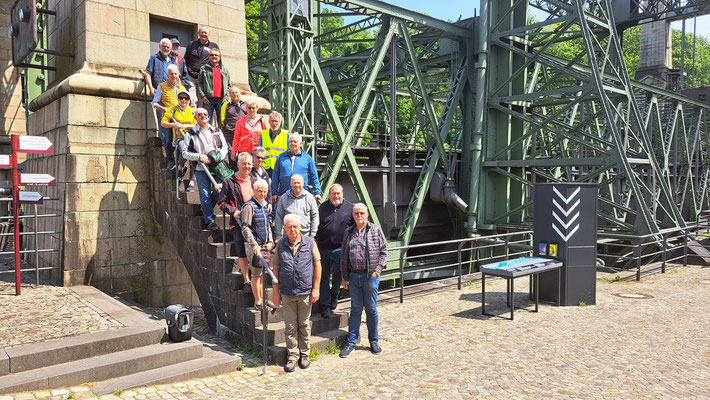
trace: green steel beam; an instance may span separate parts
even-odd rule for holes
[[[375,224],[380,225],[379,219],[374,211],[375,209],[351,148],[344,145],[344,141],[346,134],[345,130],[336,109],[331,95],[328,89],[326,81],[319,66],[313,49],[311,49],[309,54],[313,69],[315,87],[321,100],[323,106],[334,133],[335,143],[339,148],[345,159],[346,167],[352,182],[358,198],[371,210],[370,217]],[[322,187],[324,193],[328,193],[329,187],[333,184],[331,183]],[[334,170],[332,176],[337,177],[339,170]]]
[[[407,245],[410,243],[420,212],[428,191],[437,166],[440,160],[439,152],[430,147],[428,151],[425,162],[414,189],[398,235],[398,240]],[[451,91],[441,116],[437,130],[437,134],[443,141],[448,136],[455,110],[459,105],[467,79],[468,66],[467,57],[463,57],[456,73]]]
[[[321,174],[321,182],[325,188],[330,187],[334,183],[343,161],[346,154],[345,150],[349,150],[352,139],[357,128],[360,123],[360,118],[368,102],[378,74],[397,28],[397,22],[386,21],[379,33],[376,42],[371,51],[369,62],[365,65],[365,69],[360,77],[347,112],[345,126],[348,127],[347,133],[342,138],[342,148],[336,152],[331,152],[324,168]]]
[[[322,3],[332,5],[344,9],[354,11],[361,14],[377,16],[379,18],[386,16],[396,17],[409,23],[419,28],[430,28],[441,32],[442,35],[453,35],[468,39],[471,35],[471,31],[459,25],[441,20],[413,11],[381,1],[373,0],[323,0]]]

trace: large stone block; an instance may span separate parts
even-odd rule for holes
[[[145,129],[146,122],[145,117],[145,104],[141,101],[111,98],[107,98],[105,103],[106,109],[106,126],[113,127],[136,129]]]
[[[90,240],[94,240],[98,238],[107,238],[111,237],[110,220],[111,212],[85,211],[77,211],[75,212],[67,212],[65,216],[66,220],[65,231],[65,239],[69,241]],[[70,198],[65,201],[71,201]]]
[[[180,260],[175,259],[166,261],[166,265],[165,272],[167,284],[174,284],[191,283],[191,280],[188,271]]]
[[[127,186],[129,184],[121,183],[67,183],[65,195],[67,200],[67,211],[110,211],[125,210],[130,207],[130,201]]]
[[[86,61],[99,64],[126,66],[137,69],[145,67],[150,49],[150,42],[125,37],[120,37],[102,33],[86,31],[86,39],[85,43],[86,51]],[[120,48],[120,56],[116,55]]]
[[[96,3],[103,3],[110,4],[114,6],[123,8],[128,9],[135,9],[136,5],[136,1],[134,0],[87,0],[87,3],[95,2]]]
[[[70,144],[80,143],[83,144],[90,144],[118,146],[123,146],[125,142],[125,132],[123,129],[101,126],[102,127],[84,126],[76,126],[72,125],[67,128],[67,139]]]
[[[64,97],[67,99],[65,108],[64,104],[60,104],[61,111],[65,112],[67,116],[67,121],[60,121],[60,126],[68,124],[76,125],[99,126],[105,126],[105,103],[104,98],[100,97],[84,95],[70,94]]]
[[[244,13],[236,9],[228,8],[213,4],[208,4],[207,8],[209,15],[209,26],[212,27],[227,30],[232,30],[245,32],[244,26],[245,22]]]
[[[108,182],[108,169],[106,156],[102,155],[66,154],[66,182],[78,182],[95,183]]]
[[[42,109],[45,110],[44,117],[43,132],[47,132],[54,129],[58,128],[59,118],[59,104],[57,101],[53,101]]]
[[[151,192],[150,183],[147,182],[143,183],[128,183],[124,184],[125,190],[127,196],[128,204],[128,209],[145,209],[150,207],[151,197]]]
[[[80,240],[76,241],[70,240],[65,241],[64,252],[65,261],[64,266],[65,270],[83,270],[90,267],[97,261],[96,257],[98,250],[99,241],[92,239],[88,240]]]
[[[202,25],[207,24],[208,18],[207,13],[203,11],[206,10],[205,3],[195,0],[183,0],[179,1],[163,0],[136,0],[136,10],[142,12],[146,12],[152,15],[185,21],[190,21]]]
[[[107,157],[107,164],[109,177],[109,181],[132,183],[149,182],[148,164],[145,157],[129,156],[117,156],[113,157]]]
[[[124,8],[117,7],[112,5],[94,1],[85,1],[85,7],[86,29],[89,31],[103,33],[121,37],[125,36],[126,30],[126,22],[124,12]]]
[[[149,14],[145,12],[141,12],[134,9],[125,8],[124,12],[126,21],[129,21],[128,29],[126,31],[126,35],[127,37],[139,40],[148,41],[150,37],[150,33]]]
[[[125,129],[125,144],[128,146],[145,146],[147,142],[146,133],[146,129]],[[148,135],[154,134],[155,133],[149,130]]]
[[[145,209],[141,210],[127,210],[109,211],[109,218],[110,222],[109,225],[111,229],[110,236],[115,237],[144,236],[153,234],[155,230],[150,214],[150,209]]]

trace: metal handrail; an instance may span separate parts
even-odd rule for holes
[[[34,249],[29,249],[25,246],[25,250],[19,250],[19,254],[34,254],[35,263],[34,268],[30,268],[20,269],[20,273],[25,272],[35,271],[36,285],[40,285],[40,271],[59,269],[59,264],[47,267],[40,267],[39,253],[56,253],[60,254],[63,241],[59,240],[60,245],[56,248],[52,245],[47,248],[39,248],[39,235],[47,235],[52,239],[56,235],[62,233],[59,231],[39,231],[39,218],[54,217],[60,217],[64,214],[59,213],[43,214],[38,214],[38,204],[32,205],[33,213],[21,215],[18,218],[23,219],[33,218],[34,222],[34,231],[29,231],[19,232],[19,236],[27,236],[31,235],[33,238]],[[16,251],[0,251],[0,255],[15,255]],[[59,200],[59,197],[43,197],[43,201]],[[15,235],[14,233],[0,233],[0,237]],[[0,217],[0,220],[4,220],[13,219],[12,215],[5,217]],[[14,269],[0,272],[0,274],[7,273],[15,273]],[[15,246],[20,246],[20,243],[14,243]],[[25,213],[28,211],[25,208]]]
[[[388,257],[387,263],[397,262],[397,268],[388,268],[383,271],[382,277],[399,278],[399,285],[379,292],[384,293],[399,291],[400,304],[404,302],[404,289],[426,285],[438,280],[405,285],[405,275],[413,271],[405,271],[405,264],[413,260],[420,260],[433,255],[447,255],[456,254],[456,262],[447,262],[427,267],[417,267],[417,273],[456,268],[457,289],[461,291],[463,277],[470,274],[464,273],[463,266],[471,267],[479,263],[532,254],[532,230],[514,232],[434,242],[392,247],[388,248],[389,252],[400,251],[396,258]],[[640,280],[642,259],[661,256],[661,272],[665,273],[667,263],[683,259],[683,265],[687,265],[689,240],[693,231],[710,231],[710,225],[697,224],[684,227],[664,229],[658,232],[644,235],[636,235],[608,232],[599,232],[598,238],[625,240],[633,243],[604,242],[597,245],[630,249],[631,256],[598,253],[598,256],[613,258],[634,263],[636,267],[636,279]],[[456,245],[456,249],[438,250],[432,253],[420,254],[408,257],[409,251],[413,249],[438,248],[449,245]],[[683,254],[669,258],[668,252],[682,249]],[[513,244],[529,248],[518,251],[509,252]],[[650,252],[643,251],[651,246],[659,246]],[[467,259],[463,258],[466,251],[469,255]],[[701,247],[710,249],[710,246],[700,245]],[[488,254],[480,254],[483,249]],[[452,279],[447,277],[437,280]],[[525,235],[529,237],[516,238]],[[496,249],[501,253],[496,255]],[[526,242],[531,244],[525,246]]]

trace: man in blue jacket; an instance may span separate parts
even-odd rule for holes
[[[301,175],[304,179],[304,188],[313,194],[317,201],[321,202],[321,190],[318,175],[314,161],[310,155],[302,151],[302,138],[298,133],[292,132],[288,138],[289,149],[279,155],[275,162],[272,176],[271,189],[272,187],[273,204],[277,204],[278,198],[280,196],[290,189],[290,184],[291,176],[296,174]]]

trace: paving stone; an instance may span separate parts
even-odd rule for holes
[[[710,391],[710,349],[707,345],[710,320],[707,316],[710,300],[707,284],[701,282],[710,278],[710,268],[680,267],[665,274],[645,277],[641,282],[597,282],[597,305],[583,307],[558,307],[542,304],[539,313],[519,309],[513,322],[506,319],[504,280],[492,280],[487,286],[487,309],[500,317],[481,316],[481,290],[478,284],[419,297],[407,297],[403,305],[394,300],[379,305],[381,356],[372,356],[366,344],[359,344],[349,358],[341,359],[336,355],[321,354],[309,369],[286,374],[281,367],[268,365],[264,375],[258,358],[248,359],[244,370],[209,378],[134,390],[137,398],[197,399],[270,398],[435,398],[440,399],[483,398],[527,399],[532,398],[647,399],[670,398],[707,398]],[[516,305],[531,306],[526,293],[516,294]],[[614,295],[621,293],[645,294],[644,298],[625,298]],[[363,322],[361,336],[366,337],[366,326]]]
[[[66,287],[60,287],[49,285],[36,286],[25,281],[25,276],[23,276],[22,293],[20,297],[14,296],[15,289],[14,282],[6,279],[0,280],[0,318],[3,322],[0,326],[0,348],[4,348],[76,335],[103,331],[123,327],[120,323],[101,310]]]

